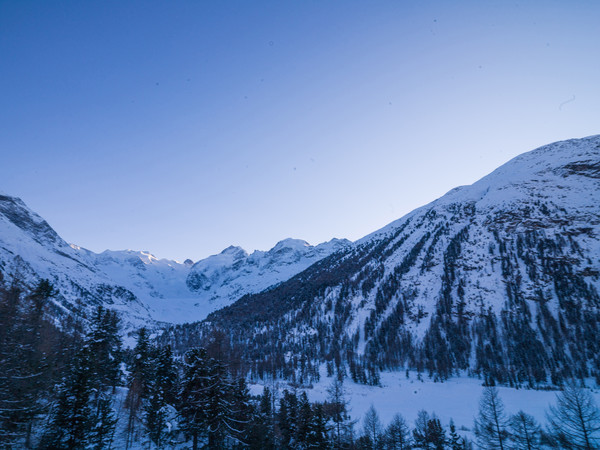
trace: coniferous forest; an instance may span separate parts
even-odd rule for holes
[[[587,237],[588,230],[578,230],[549,237],[547,231],[501,232],[493,228],[475,232],[470,224],[451,233],[448,220],[432,209],[411,223],[411,218],[384,237],[329,256],[287,281],[260,293],[245,296],[231,305],[210,314],[205,321],[170,326],[160,339],[181,351],[194,345],[202,345],[218,328],[229,332],[233,359],[242,360],[256,380],[274,376],[301,383],[319,381],[319,364],[326,362],[333,370],[347,373],[355,382],[378,386],[380,371],[412,369],[442,382],[462,372],[482,378],[489,384],[506,384],[514,387],[559,386],[570,379],[591,377],[600,382],[600,297],[593,282],[599,276],[573,236]],[[500,277],[500,309],[496,311],[486,296],[495,291],[484,286],[486,269]],[[453,214],[463,220],[476,222],[475,212],[465,207]],[[384,264],[399,248],[406,250],[403,258],[387,270]],[[549,214],[545,204],[540,203],[526,212],[527,217]],[[368,313],[363,324],[356,325],[364,307]],[[426,325],[422,338],[418,339],[414,330]],[[432,286],[440,287],[425,297],[422,292]],[[432,267],[436,267],[440,274],[430,280]],[[475,250],[481,253],[480,261],[472,261]],[[428,226],[432,231],[422,232]]]
[[[227,349],[228,336],[216,331],[206,341],[206,345],[175,355],[169,345],[160,345],[144,327],[137,331],[135,347],[124,349],[118,314],[99,305],[86,322],[57,326],[47,313],[49,301],[57,292],[49,281],[43,279],[33,290],[23,290],[16,284],[0,293],[0,448],[76,449],[140,448],[277,449],[428,449],[513,448],[517,449],[560,448],[594,449],[600,447],[600,411],[587,390],[576,383],[565,383],[547,413],[547,424],[541,424],[524,410],[512,415],[506,414],[498,390],[490,385],[484,389],[472,429],[457,429],[453,422],[444,425],[433,411],[420,411],[415,423],[409,423],[398,413],[389,424],[383,424],[373,405],[362,418],[350,418],[344,374],[332,371],[327,401],[311,402],[306,393],[293,385],[265,387],[261,394],[252,396],[246,383],[249,371],[235,360]]]

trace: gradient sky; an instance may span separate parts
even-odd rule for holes
[[[198,260],[233,244],[252,250],[269,248],[285,237],[301,238],[315,244],[338,236],[356,240],[458,186],[472,183],[516,155],[554,141],[600,133],[600,1],[481,2],[373,1],[51,1],[0,0],[0,190],[23,199],[68,241],[96,251],[127,248],[152,251],[157,257]]]

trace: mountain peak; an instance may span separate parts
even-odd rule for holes
[[[287,238],[280,241],[268,252],[277,252],[285,249],[298,250],[303,251],[312,247],[309,243],[305,241],[300,239]]]
[[[242,247],[238,246],[230,245],[230,246],[224,249],[220,254],[221,255],[227,255],[232,256],[236,259],[242,258],[248,255],[247,254],[247,253]]]
[[[48,223],[37,214],[30,210],[23,201],[19,198],[6,195],[0,195],[0,216],[2,216],[15,227],[28,234],[39,243],[49,243],[55,246],[64,247],[68,246],[49,225]]]

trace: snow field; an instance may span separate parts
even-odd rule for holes
[[[420,410],[425,410],[430,414],[435,413],[443,425],[447,426],[452,418],[458,430],[472,430],[474,419],[478,413],[480,399],[484,388],[480,379],[463,376],[452,378],[442,383],[433,381],[424,376],[423,381],[417,380],[417,372],[410,372],[407,380],[405,372],[382,372],[381,377],[381,386],[369,386],[357,384],[348,379],[343,380],[352,420],[357,420],[356,426],[357,431],[361,429],[364,416],[371,405],[375,407],[383,425],[387,426],[395,414],[400,413],[412,427]],[[514,414],[521,410],[531,415],[541,424],[546,424],[546,415],[549,405],[554,404],[557,391],[524,389],[497,386],[507,416]],[[327,390],[333,379],[322,374],[321,380],[311,389],[304,389],[311,401],[325,401],[328,397]],[[263,390],[263,384],[250,385],[252,394],[259,395]],[[597,405],[600,406],[600,389],[593,387],[591,391]],[[590,381],[587,386],[594,386],[594,382]],[[280,389],[290,388],[280,385]],[[265,383],[270,388],[271,384]]]

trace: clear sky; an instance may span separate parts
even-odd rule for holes
[[[38,1],[0,0],[0,190],[23,199],[68,241],[96,251],[122,249],[149,250],[159,257],[198,260],[233,244],[252,249],[267,249],[286,237],[302,238],[314,244],[336,237],[356,240],[460,185],[472,183],[516,155],[552,141],[600,133],[600,1],[522,1],[518,2],[378,1]]]

